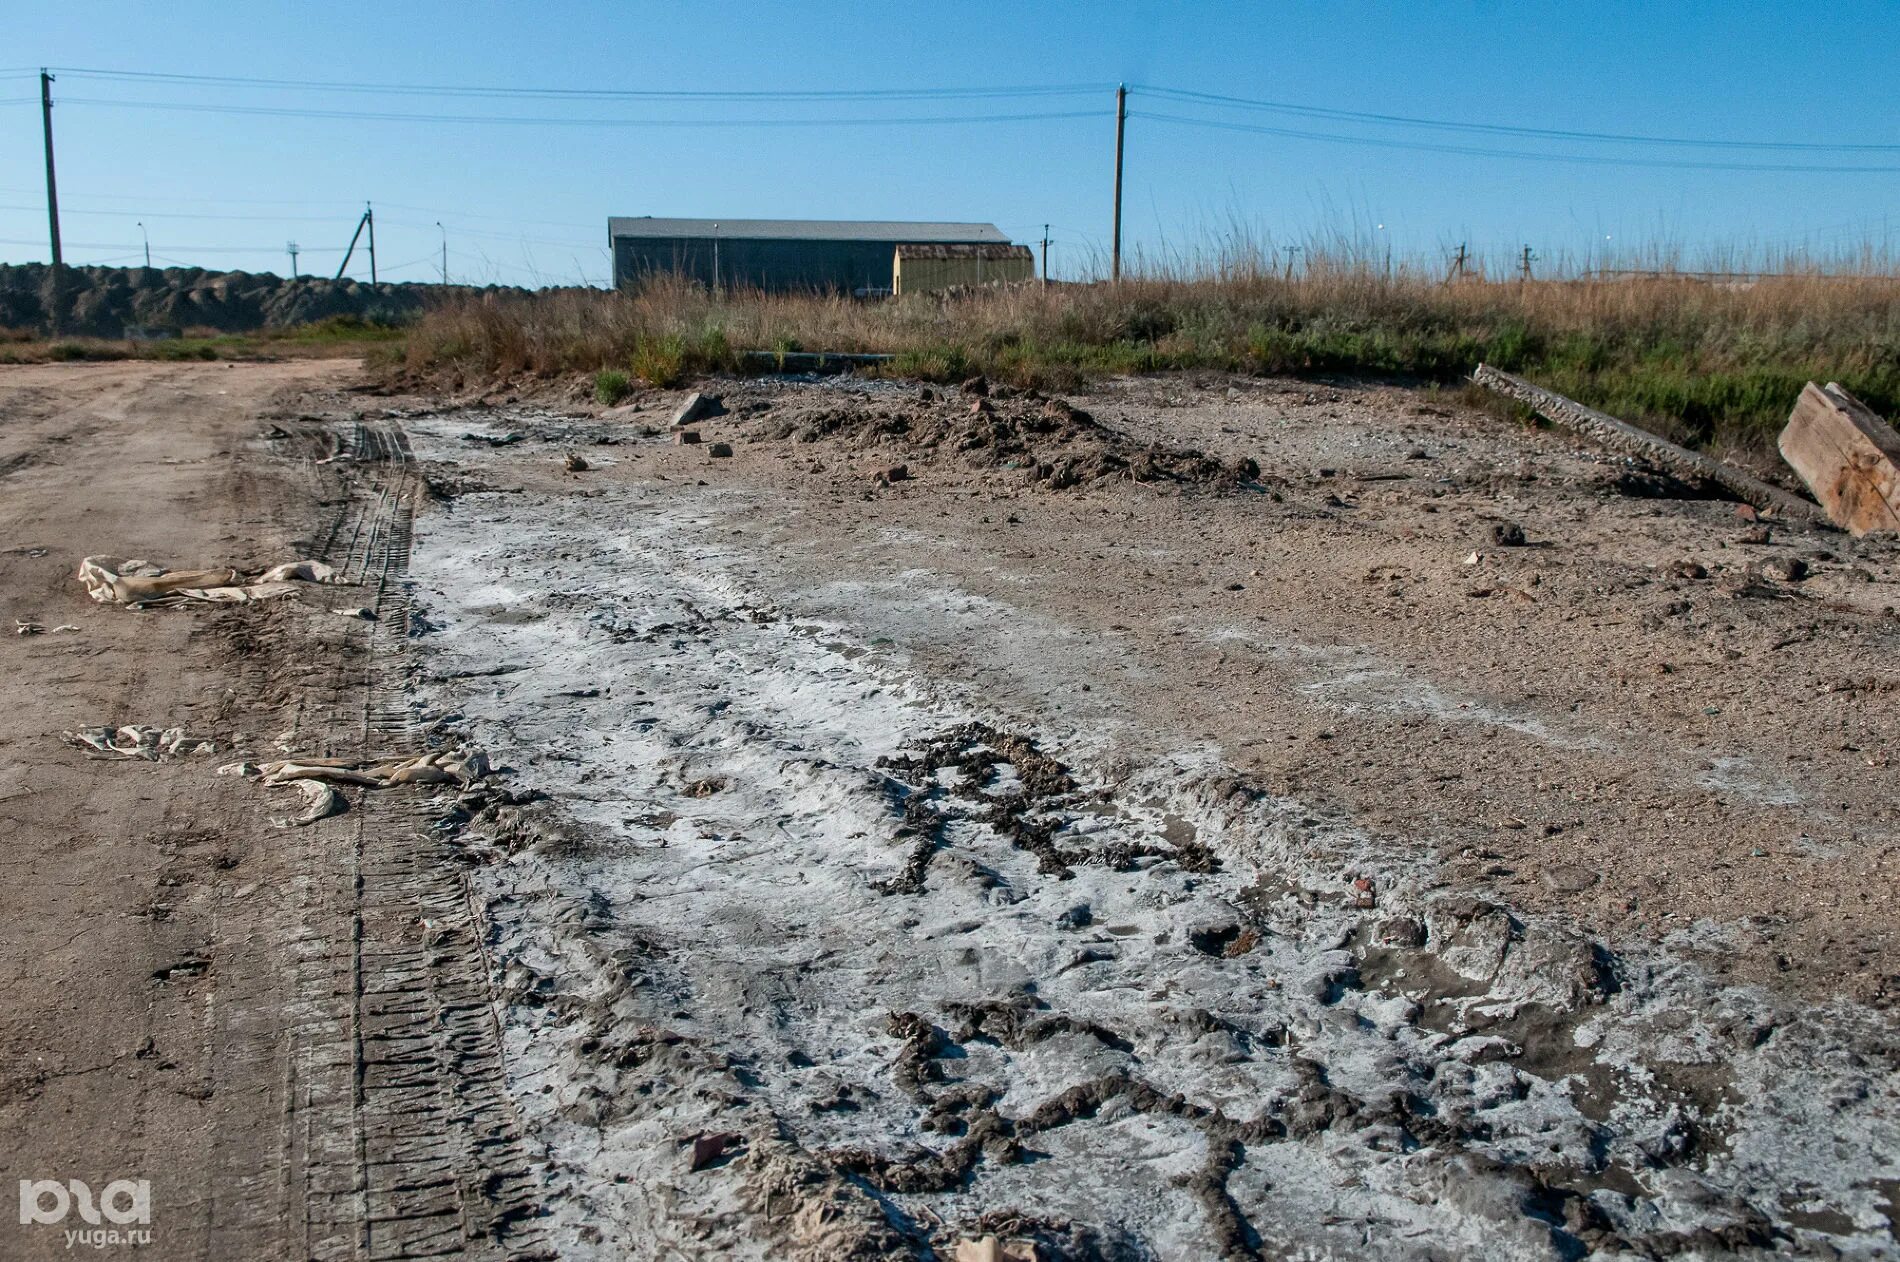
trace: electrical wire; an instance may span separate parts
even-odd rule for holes
[[[1141,93],[1179,101],[1283,113],[1312,118],[1579,142],[1810,152],[1835,152],[1900,153],[1900,144],[1857,144],[1853,143],[1757,141],[1649,135],[1538,128],[1504,124],[1475,123],[1308,106],[1154,86],[1130,87],[1130,95]]]
[[[173,244],[169,248],[196,253],[224,253],[228,254],[249,253],[280,254],[284,252],[281,245],[259,246],[218,246],[178,245]],[[143,250],[143,243],[110,243],[75,241],[62,241],[65,248],[103,250]],[[0,238],[0,244],[11,245],[40,246],[46,244],[44,238],[23,239]],[[300,247],[298,253],[323,254],[344,252],[342,247]]]
[[[134,100],[118,98],[61,97],[60,104],[220,114],[369,121],[447,123],[479,123],[557,127],[718,128],[725,127],[762,127],[766,128],[996,123],[1103,117],[1103,110],[967,115],[932,115],[903,117],[763,118],[725,119],[577,118],[538,116],[429,114],[376,111],[321,110],[296,108]]]
[[[1127,117],[1234,132],[1260,134],[1333,143],[1412,151],[1445,153],[1484,157],[1592,165],[1756,172],[1879,174],[1900,173],[1900,166],[1868,166],[1727,162],[1678,159],[1623,157],[1595,154],[1566,154],[1490,148],[1337,134],[1131,110]]]
[[[511,87],[290,79],[59,67],[57,73],[84,80],[229,89],[260,89],[462,98],[625,101],[765,102],[990,100],[1069,96],[1106,92],[1112,85],[1101,83],[1033,84],[1012,86],[773,90],[705,90]],[[1307,105],[1158,85],[1128,84],[1130,95],[1144,94],[1178,101],[1330,120],[1575,142],[1807,152],[1900,152],[1900,144],[1742,140],[1656,135],[1471,122]],[[0,76],[32,77],[36,71],[0,72]],[[785,120],[786,125],[802,125],[802,120]],[[547,124],[558,120],[520,120]]]
[[[322,222],[333,223],[347,215],[341,213],[327,216],[297,215],[193,213],[131,210],[92,210],[74,206],[62,198],[60,209],[62,216],[68,215],[144,219],[172,219],[228,221],[307,222]],[[44,205],[0,203],[0,210],[43,211]]]
[[[455,97],[610,100],[783,101],[826,100],[960,100],[1023,98],[1106,92],[1113,84],[1059,84],[989,87],[985,88],[962,87],[869,89],[760,90],[754,91],[711,90],[522,88],[275,79],[109,70],[64,67],[56,68],[60,74],[92,80],[133,81],[228,88],[258,88]]]

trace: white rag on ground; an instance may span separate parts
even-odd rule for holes
[[[331,784],[350,784],[381,788],[403,785],[450,784],[466,789],[490,771],[485,753],[454,748],[404,758],[381,759],[321,757],[295,758],[258,764],[236,763],[219,768],[220,774],[242,774],[268,786],[296,786],[306,797],[305,811],[297,817],[273,821],[282,826],[302,826],[334,814],[341,804]]]
[[[141,559],[89,556],[82,561],[77,576],[96,602],[137,606],[194,602],[236,604],[289,595],[306,583],[327,583],[335,581],[335,570],[325,563],[305,560],[280,564],[249,580],[231,568],[175,571]]]
[[[215,742],[190,736],[180,727],[162,729],[144,725],[125,725],[115,728],[104,726],[62,733],[62,738],[67,744],[87,751],[87,757],[158,761],[164,758],[216,752]]]

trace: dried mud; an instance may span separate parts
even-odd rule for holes
[[[796,482],[719,484],[649,428],[515,407],[411,417],[408,432],[443,498],[420,522],[413,558],[418,723],[488,749],[505,778],[443,819],[469,862],[501,995],[510,1089],[547,1170],[550,1228],[571,1256],[946,1257],[960,1240],[995,1233],[1055,1258],[1891,1256],[1900,1153],[1892,1019],[1877,1007],[1730,979],[1717,967],[1729,931],[1702,921],[1667,938],[1603,934],[1477,879],[1455,844],[1370,830],[1329,794],[1296,790],[1142,700],[1160,658],[1131,662],[1100,635],[920,569],[872,581],[856,552],[793,560],[778,522]],[[906,462],[950,494],[995,487],[1079,497],[1229,488],[1253,502],[1300,483],[1291,470],[1108,426],[1031,396],[924,398],[905,387],[749,387],[729,393],[728,431],[745,460]],[[1347,662],[1300,704],[1333,716],[1411,706],[1475,746],[1497,731],[1556,750],[1598,751],[1610,741],[1578,717],[1475,709],[1444,684],[1392,674],[1367,651],[1280,649],[1288,670]],[[564,472],[556,455],[583,443],[591,469]],[[1591,889],[1608,870],[1554,878]],[[896,493],[854,472],[866,498]]]

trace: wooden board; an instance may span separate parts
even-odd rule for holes
[[[1690,450],[1633,425],[1590,408],[1503,371],[1481,364],[1472,375],[1473,382],[1524,404],[1551,423],[1583,435],[1613,451],[1645,459],[1686,480],[1700,479],[1721,487],[1758,510],[1787,520],[1826,521],[1825,514],[1814,504],[1713,458]]]
[[[1836,383],[1819,386],[1810,382],[1804,389],[1777,444],[1782,455],[1800,475],[1836,524],[1858,536],[1874,531],[1900,531],[1900,433]]]

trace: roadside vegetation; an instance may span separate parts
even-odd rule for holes
[[[51,338],[28,331],[0,331],[0,364],[122,360],[191,361],[248,360],[362,353],[403,340],[407,330],[403,326],[352,316],[337,316],[303,325],[244,333],[224,333],[213,330],[184,330],[176,337],[135,340],[76,336]]]
[[[1365,265],[1320,265],[1292,277],[1244,269],[1083,285],[1030,286],[868,303],[837,297],[732,291],[719,295],[671,278],[625,294],[575,290],[449,303],[428,313],[382,360],[416,374],[472,380],[594,373],[600,398],[623,398],[634,380],[668,387],[695,375],[740,370],[747,352],[851,352],[892,356],[868,372],[949,382],[980,372],[1021,385],[1066,390],[1103,375],[1204,369],[1312,377],[1371,377],[1453,385],[1484,361],[1604,410],[1698,444],[1770,447],[1804,381],[1837,379],[1882,413],[1900,412],[1900,280],[1881,274],[1832,275],[1795,271],[1744,282],[1717,282],[1673,276],[1526,281],[1444,280]]]

